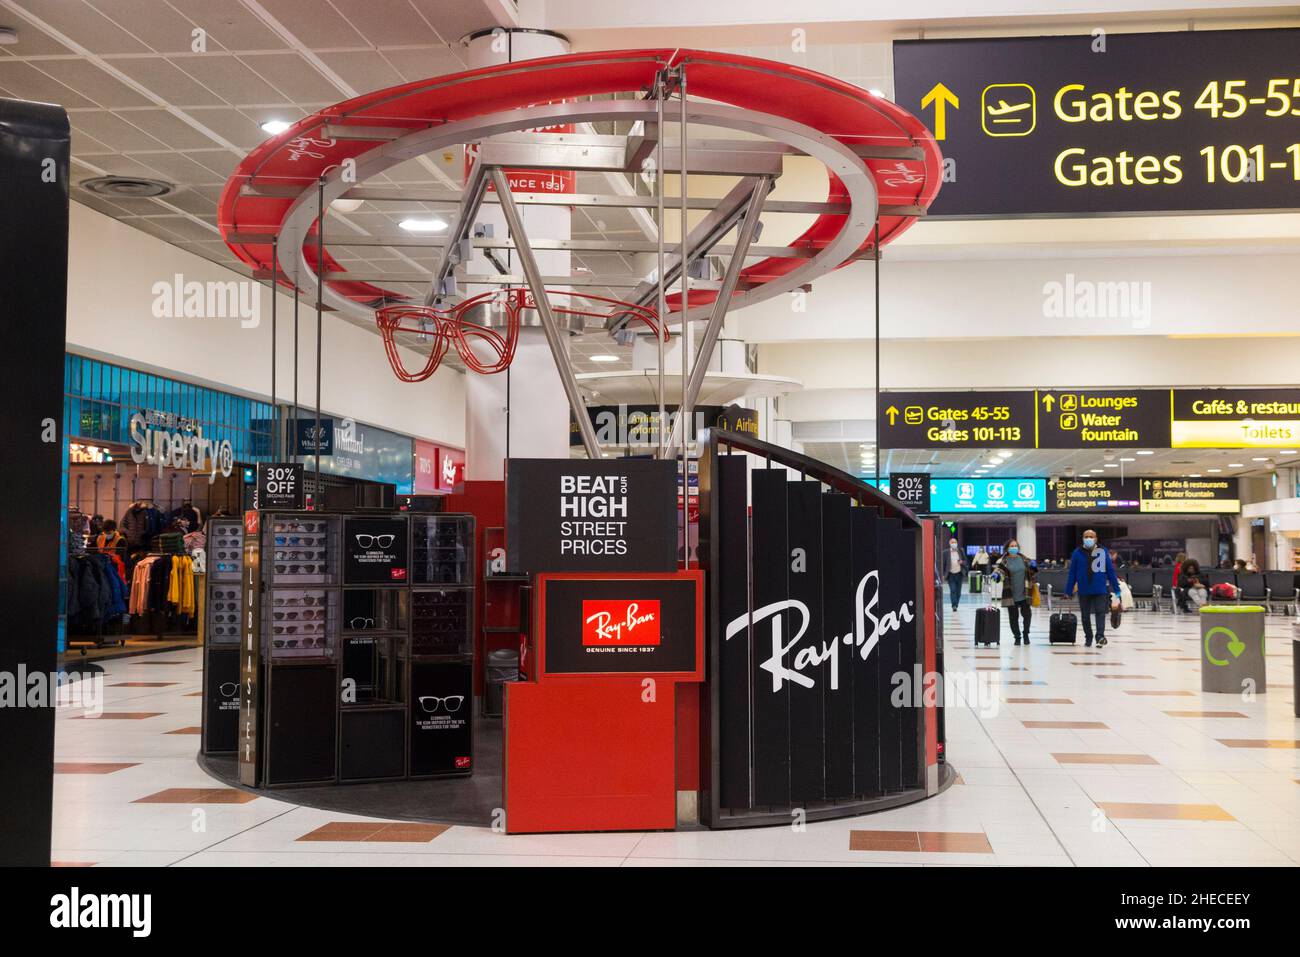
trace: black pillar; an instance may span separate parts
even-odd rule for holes
[[[0,367],[5,385],[5,412],[0,417],[0,448],[14,467],[6,469],[8,507],[0,510],[0,540],[10,544],[0,551],[0,596],[9,625],[0,630],[0,682],[9,681],[12,695],[0,708],[0,865],[49,865],[50,859],[55,717],[51,686],[43,705],[28,693],[31,683],[20,676],[44,675],[47,682],[57,668],[60,520],[64,454],[63,407],[69,208],[69,125],[65,111],[59,106],[0,99],[0,207],[5,213],[0,234]]]

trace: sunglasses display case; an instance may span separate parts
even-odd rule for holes
[[[242,520],[237,518],[210,518],[206,527],[206,573],[204,577],[203,704],[201,723],[201,748],[204,754],[227,754],[236,751],[239,714],[239,653],[241,637],[240,614],[243,594],[242,589],[244,530]]]
[[[412,518],[412,546],[411,567],[412,579],[415,584],[464,585],[470,583],[472,565],[470,561],[473,544],[472,530],[473,519],[467,516],[453,515],[417,515]]]
[[[471,774],[473,762],[474,586],[474,522],[471,515],[424,515],[360,510],[347,512],[261,512],[258,563],[260,574],[258,637],[261,664],[257,690],[257,780],[269,787]],[[232,658],[232,675],[222,674],[221,686],[239,682],[239,620],[226,649]],[[241,588],[226,586],[239,604]],[[214,702],[221,688],[213,686],[206,691]],[[224,604],[211,615],[230,615]]]

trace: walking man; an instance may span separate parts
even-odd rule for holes
[[[1065,591],[1066,598],[1074,594],[1077,586],[1080,616],[1083,625],[1086,647],[1093,646],[1094,632],[1098,647],[1108,644],[1105,635],[1106,619],[1111,607],[1111,600],[1119,601],[1120,590],[1114,564],[1107,549],[1099,543],[1095,530],[1084,530],[1081,545],[1075,549],[1071,557]]]

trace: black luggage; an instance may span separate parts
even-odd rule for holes
[[[1049,635],[1049,644],[1064,643],[1075,644],[1077,634],[1077,616],[1072,613],[1054,613],[1050,616]]]
[[[988,645],[1000,643],[1000,629],[1001,615],[999,609],[994,607],[979,608],[976,613],[975,636],[975,645],[983,644]]]

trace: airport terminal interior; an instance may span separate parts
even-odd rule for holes
[[[0,639],[0,717],[19,746],[0,756],[0,862],[71,867],[482,866],[1295,867],[1300,856],[1300,12],[1270,0],[1028,0],[774,3],[732,0],[2,0],[0,21],[0,206],[11,209],[0,266],[15,291],[0,334],[17,424],[4,426],[10,500],[7,604],[33,627]]]

